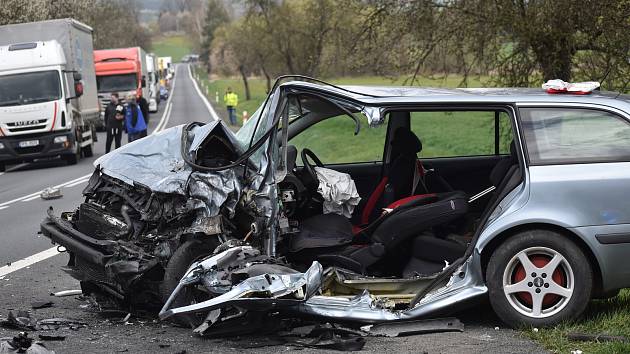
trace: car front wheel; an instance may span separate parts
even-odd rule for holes
[[[490,258],[486,272],[486,277],[491,305],[499,317],[506,323],[514,327],[525,326],[533,326],[542,327],[554,325],[560,322],[573,320],[580,316],[586,307],[591,296],[593,277],[590,263],[580,248],[567,237],[552,231],[542,230],[533,230],[515,234],[497,248]]]

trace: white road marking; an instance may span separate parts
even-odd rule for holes
[[[8,206],[0,206],[0,210],[8,208]]]
[[[192,70],[189,64],[188,67],[188,72],[190,80],[192,81],[195,89],[197,93],[202,100],[206,106],[213,120],[218,120],[220,119],[216,112],[207,99],[203,94],[199,88],[197,83],[194,79],[192,75]]]
[[[57,247],[53,247],[46,250],[35,254],[2,267],[0,267],[0,278],[1,278],[11,273],[29,266],[34,264],[38,262],[49,258],[58,254]]]
[[[68,184],[64,187],[67,188],[73,187],[80,184],[85,183],[89,180],[89,178],[85,178],[87,179],[80,180],[76,182],[70,183],[72,184]]]
[[[26,202],[34,200],[40,198],[40,195],[35,195],[35,196],[25,199],[22,200],[22,202]]]

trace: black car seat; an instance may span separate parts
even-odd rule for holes
[[[361,273],[365,273],[367,268],[388,256],[392,256],[397,248],[435,226],[445,224],[463,216],[469,210],[466,195],[462,192],[450,192],[433,195],[429,198],[419,198],[411,200],[397,207],[390,212],[380,217],[365,228],[357,235],[351,236],[348,232],[352,227],[348,219],[332,214],[319,215],[302,223],[300,232],[292,238],[292,246],[289,250],[293,258],[302,262],[320,261],[324,266],[339,266]],[[308,249],[303,245],[309,245]]]

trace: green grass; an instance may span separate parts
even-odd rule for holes
[[[191,53],[192,49],[192,44],[189,39],[184,36],[178,35],[173,36],[169,36],[154,38],[152,44],[152,50],[156,55],[160,57],[167,56],[171,56],[174,63],[179,62],[183,56]]]
[[[630,290],[622,290],[618,297],[606,300],[595,300],[590,303],[583,317],[579,322],[571,324],[562,324],[550,329],[539,329],[537,333],[532,330],[526,330],[525,333],[531,338],[539,342],[546,348],[556,353],[569,353],[573,350],[579,349],[586,353],[630,353],[630,343],[611,342],[607,343],[587,342],[573,342],[568,340],[566,336],[569,333],[584,333],[594,335],[606,334],[608,335],[623,336],[630,339]]]

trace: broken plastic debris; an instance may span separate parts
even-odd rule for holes
[[[39,309],[51,307],[55,304],[51,301],[37,301],[31,303],[31,307],[34,309]]]
[[[540,329],[536,328],[531,329],[533,330],[533,332],[537,333],[540,331],[538,330]]]
[[[64,195],[62,193],[61,188],[59,188],[50,187],[45,189],[41,192],[40,197],[45,200],[56,199],[60,198]]]
[[[56,297],[62,297],[69,296],[80,295],[82,294],[82,290],[63,290],[65,291],[61,291],[54,293],[50,294]]]

